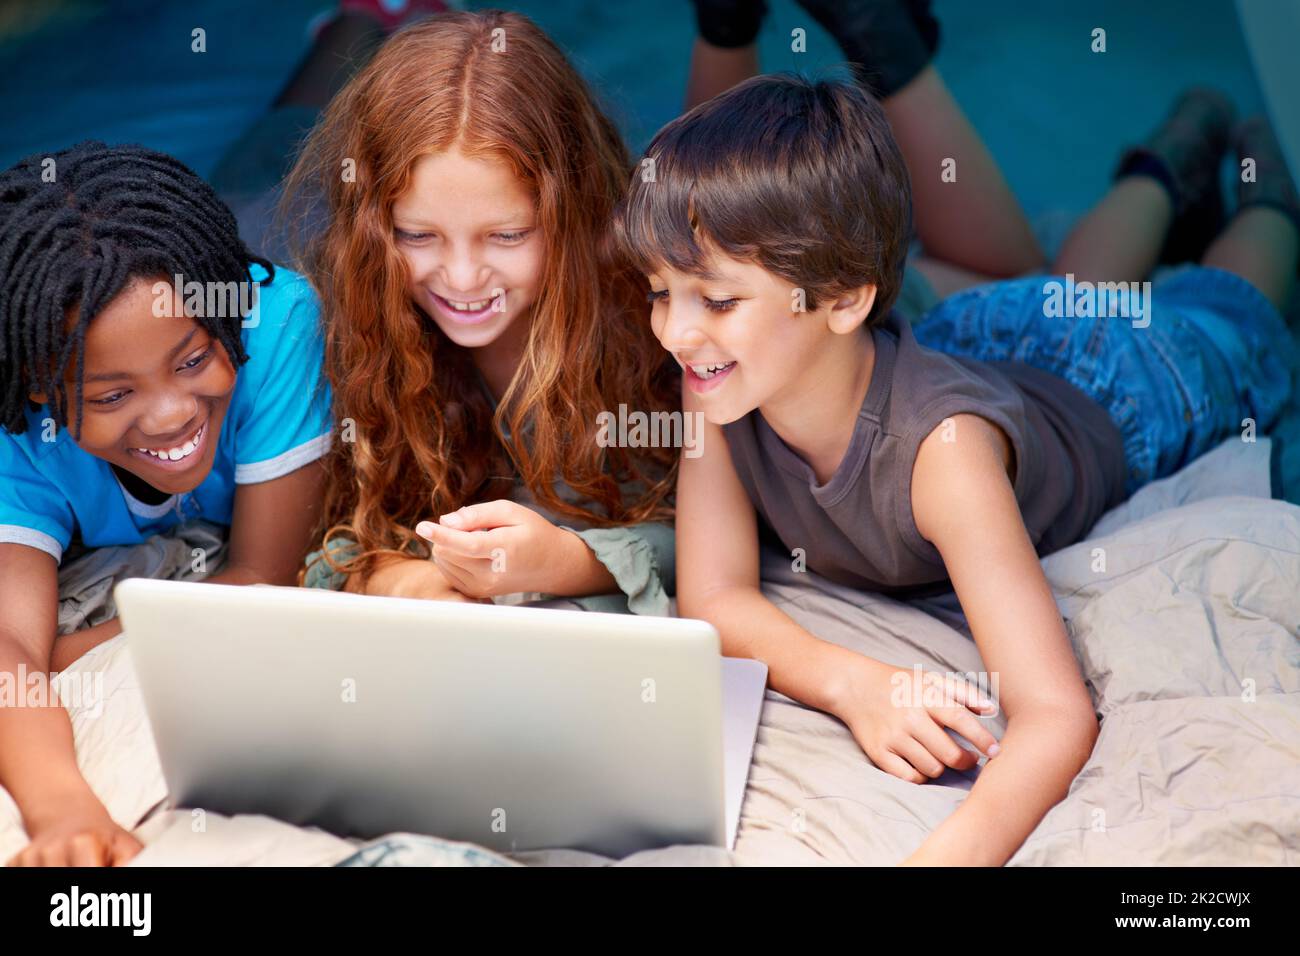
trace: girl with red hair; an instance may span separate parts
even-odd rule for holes
[[[669,499],[676,471],[675,449],[611,447],[599,438],[599,417],[624,405],[647,414],[677,410],[679,379],[652,336],[639,277],[611,254],[605,229],[632,168],[619,134],[560,50],[527,18],[509,12],[438,15],[397,32],[333,100],[289,177],[289,207],[321,190],[328,214],[301,262],[322,302],[339,440],[330,459],[323,549],[309,557],[304,583],[375,594],[478,600],[522,592],[577,598],[621,591],[633,612],[668,613],[673,548]]]

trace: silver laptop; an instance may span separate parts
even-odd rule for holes
[[[620,857],[639,850],[674,844],[733,845],[767,677],[762,663],[720,658],[717,632],[701,621],[550,609],[376,598],[311,589],[233,586],[134,579],[119,583],[114,592],[173,804],[231,813],[259,813],[341,834],[368,838],[401,830],[469,841],[503,852],[565,846]]]

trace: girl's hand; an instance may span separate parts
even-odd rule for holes
[[[458,511],[441,516],[439,522],[421,521],[415,532],[432,543],[434,561],[454,587],[470,597],[481,598],[523,592],[536,592],[563,595],[584,594],[578,575],[594,561],[589,548],[577,535],[558,527],[533,510],[512,501],[502,499],[463,507]]]
[[[44,826],[33,823],[30,831],[31,843],[7,862],[7,866],[24,867],[47,866],[122,866],[142,850],[142,845],[132,834],[116,824],[99,801],[91,797],[61,808],[47,808],[49,824]]]
[[[457,590],[433,561],[416,557],[403,558],[386,557],[376,568],[366,585],[365,593],[370,595],[478,603],[473,599]],[[354,574],[348,580],[345,590],[356,593],[359,576]]]
[[[996,740],[975,715],[992,716],[998,711],[994,702],[982,700],[978,689],[964,680],[926,671],[918,682],[915,673],[859,655],[850,661],[831,711],[847,725],[866,754],[878,768],[910,782],[921,783],[940,776],[947,767],[963,771],[978,764],[978,755],[956,743],[944,728],[951,728],[992,758],[999,750]]]

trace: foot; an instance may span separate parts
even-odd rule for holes
[[[1300,230],[1300,195],[1290,174],[1280,145],[1267,119],[1262,116],[1256,116],[1241,122],[1234,131],[1233,138],[1238,164],[1238,209],[1259,205],[1275,208],[1285,213]],[[1253,161],[1252,182],[1241,178],[1248,173],[1242,164],[1248,159]]]
[[[1221,161],[1226,151],[1235,111],[1228,97],[1211,89],[1197,88],[1184,93],[1161,125],[1140,144],[1129,149],[1123,154],[1115,174],[1116,179],[1129,175],[1150,175],[1162,183],[1173,201],[1174,217],[1160,257],[1161,262],[1196,261],[1223,226],[1224,212],[1219,176]]]
[[[931,12],[931,0],[903,0],[923,42],[932,57],[936,54],[940,35],[940,24]]]
[[[736,49],[749,46],[755,42],[767,9],[765,0],[694,0],[697,30],[703,40],[713,46],[725,49]]]
[[[882,99],[896,92],[918,75],[933,58],[939,39],[939,25],[930,12],[930,0],[796,0],[830,35],[857,69],[860,78],[873,94]]]

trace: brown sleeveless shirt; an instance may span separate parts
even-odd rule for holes
[[[951,588],[940,553],[916,530],[911,503],[911,474],[920,443],[948,417],[963,413],[975,414],[1002,428],[1014,449],[1016,496],[1029,536],[1041,556],[1080,540],[1103,513],[1124,499],[1125,465],[1122,436],[1104,408],[1060,377],[1020,362],[983,362],[921,347],[907,322],[893,314],[872,331],[875,353],[872,377],[843,460],[828,482],[819,485],[811,467],[778,436],[757,410],[723,427],[735,468],[770,537],[773,533],[786,550],[803,549],[808,569],[847,586],[905,597],[939,593]]]

